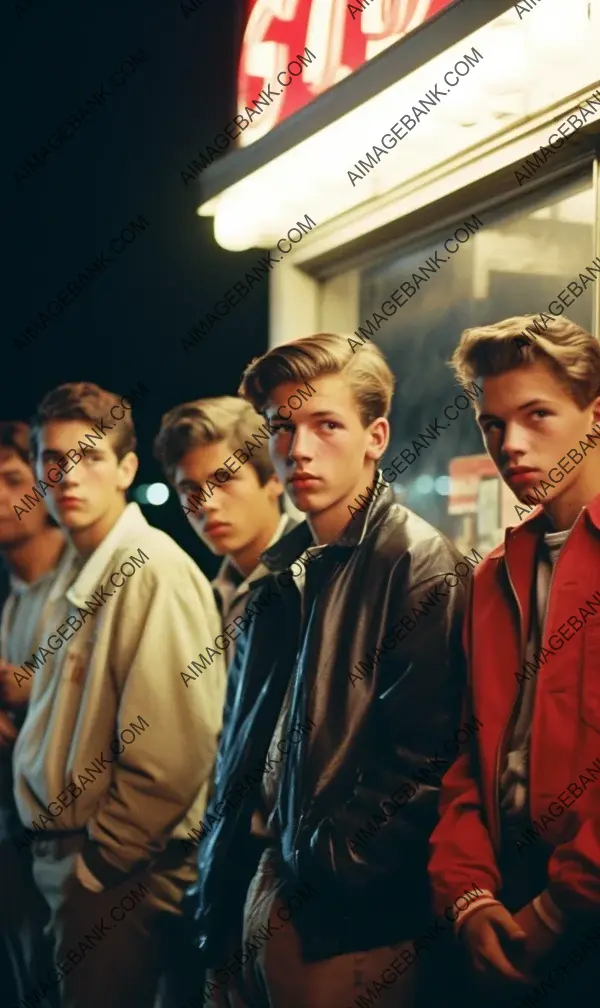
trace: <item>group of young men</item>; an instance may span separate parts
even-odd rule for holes
[[[584,329],[562,317],[524,347],[527,316],[464,331],[451,362],[460,385],[477,380],[484,390],[472,406],[487,449],[501,476],[521,501],[559,463],[565,476],[481,563],[469,564],[441,533],[396,500],[379,467],[389,443],[394,377],[381,352],[370,342],[356,350],[346,336],[321,333],[278,346],[248,364],[237,396],[186,402],[164,415],[154,449],[193,529],[223,562],[212,585],[187,554],[125,498],[138,469],[130,404],[91,383],[65,384],[46,394],[30,423],[0,423],[0,549],[10,582],[0,628],[0,982],[6,1006],[57,1008],[335,1008],[427,1008],[448,1005],[589,1004],[600,980],[600,737],[600,620],[595,616],[600,562],[600,471],[583,447],[600,414],[600,345]],[[90,434],[118,405],[125,407],[115,429],[97,442]],[[22,500],[34,481],[44,481],[44,504],[24,512]],[[284,491],[307,519],[298,525],[283,509]],[[575,466],[561,466],[575,448],[582,457]]]

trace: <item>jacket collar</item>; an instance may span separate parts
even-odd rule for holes
[[[510,540],[522,541],[522,536],[530,535],[539,536],[545,532],[552,531],[549,521],[539,504],[520,525],[507,528],[505,536],[505,544],[507,548]],[[600,492],[582,510],[586,513],[586,517],[599,532],[600,530]]]
[[[54,600],[64,593],[70,603],[78,607],[83,605],[86,601],[102,584],[104,577],[113,572],[108,570],[113,556],[119,546],[127,544],[132,548],[135,544],[135,535],[146,530],[149,526],[137,503],[129,503],[105,538],[84,563],[70,586],[65,586],[64,582],[57,580],[51,596]]]
[[[67,540],[55,567],[48,571],[34,582],[24,582],[9,572],[10,584],[10,592],[1,611],[0,620],[0,654],[6,655],[8,651],[8,642],[7,638],[18,597],[29,591],[36,591],[47,582],[51,582],[48,592],[48,600],[55,598],[56,583],[59,582],[59,595],[63,596],[66,588],[73,578],[79,568],[79,558],[73,546]]]
[[[375,522],[380,520],[394,502],[394,495],[390,487],[383,478],[382,473],[378,469],[373,485],[379,485],[386,482],[385,489],[372,499],[366,508],[359,510],[353,515],[336,540],[323,546],[322,550],[337,550],[348,553],[361,544]],[[270,573],[276,574],[285,570],[310,547],[315,545],[309,525],[305,520],[261,555],[261,560]]]
[[[535,568],[538,544],[545,532],[552,531],[552,527],[541,506],[537,506],[533,512],[519,526],[507,528],[505,534],[504,561],[510,582],[516,595],[520,610],[520,619],[521,651],[525,650],[527,629],[530,625],[532,597],[531,591]],[[582,511],[575,521],[583,523],[588,518],[597,530],[600,526],[600,495],[597,495]]]
[[[600,531],[600,492],[590,503],[587,507],[587,513],[590,520],[596,529]]]
[[[215,577],[211,583],[214,590],[222,601],[231,596],[232,601],[246,593],[250,590],[254,582],[270,573],[262,562],[264,551],[257,565],[251,573],[245,578],[236,565],[229,557],[225,557]],[[279,540],[296,527],[297,522],[290,516],[283,512],[274,534],[266,548],[267,551]]]
[[[54,568],[49,569],[33,582],[23,580],[9,570],[9,579],[10,595],[15,597],[23,595],[28,592],[36,590],[45,583],[52,581],[64,574],[65,571],[72,571],[77,563],[77,555],[75,550],[70,542],[66,540]]]

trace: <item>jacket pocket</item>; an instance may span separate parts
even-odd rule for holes
[[[595,622],[587,625],[584,632],[580,704],[580,711],[581,719],[596,730],[600,732],[600,624]]]

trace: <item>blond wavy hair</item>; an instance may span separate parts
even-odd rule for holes
[[[262,356],[253,359],[245,369],[238,393],[249,401],[258,412],[263,411],[271,393],[278,385],[291,381],[309,380],[331,374],[343,376],[351,389],[363,426],[367,427],[377,417],[388,416],[391,407],[395,378],[381,351],[373,343],[365,343],[355,354],[346,335],[332,333],[318,333],[274,347]]]
[[[558,319],[538,321],[539,316],[525,315],[511,317],[491,325],[475,327],[464,330],[450,361],[450,365],[459,383],[464,386],[475,379],[495,376],[524,365],[542,361],[546,363],[580,408],[585,408],[600,392],[600,343],[580,325],[563,316]]]

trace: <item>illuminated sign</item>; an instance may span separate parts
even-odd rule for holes
[[[280,122],[307,104],[320,94],[349,75],[364,63],[450,5],[453,0],[369,0],[354,0],[353,4],[339,0],[249,0],[248,15],[242,45],[238,76],[238,111],[241,116],[265,87],[272,86],[269,106],[250,121],[237,142],[243,147],[259,139]],[[277,81],[277,75],[283,73],[284,80],[291,75],[285,70],[306,48],[316,55],[284,88]]]
[[[461,515],[477,512],[478,506],[479,485],[482,480],[491,477],[497,477],[498,474],[493,462],[487,454],[474,454],[476,455],[454,457],[449,462],[449,473],[451,486],[448,504],[448,515]]]

